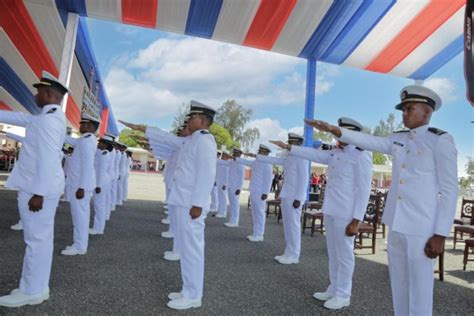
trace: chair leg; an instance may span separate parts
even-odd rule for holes
[[[456,249],[457,236],[457,232],[455,229],[454,233],[453,244],[453,249]]]
[[[443,251],[439,257],[439,277],[440,281],[444,281],[444,250]]]
[[[372,235],[372,254],[375,254],[376,248],[376,230],[375,230]]]
[[[323,232],[324,228],[324,218],[325,217],[321,218],[320,223],[320,234],[321,234],[325,233]]]
[[[313,238],[314,234],[315,226],[316,219],[313,215],[313,217],[311,221],[311,235]]]
[[[382,224],[382,228],[383,236],[384,240],[386,237],[386,225],[384,224]]]
[[[469,249],[469,247],[466,243],[464,251],[463,264],[463,271],[467,270],[466,269],[466,266],[468,261]]]

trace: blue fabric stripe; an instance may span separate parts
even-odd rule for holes
[[[308,58],[314,58],[319,59],[329,47],[362,4],[364,0],[335,0],[319,25],[299,55],[299,57]]]
[[[463,51],[464,41],[463,34],[451,43],[439,53],[413,73],[408,77],[417,80],[422,80],[427,78],[437,71],[437,70],[443,66],[450,60],[456,56]]]
[[[186,25],[185,34],[200,37],[207,38],[211,38],[215,28],[220,11],[222,6],[223,0],[192,0],[190,4]]]
[[[74,13],[76,13],[82,16],[87,16],[87,12],[86,7],[85,0],[55,0],[56,6],[63,22],[64,26],[66,26],[67,20],[67,16],[69,12]]]
[[[1,56],[0,59],[0,85],[28,111],[33,114],[40,113],[40,109],[36,104],[34,96],[20,78],[7,63]]]
[[[331,63],[340,64],[347,58],[377,24],[380,20],[389,10],[395,2],[395,0],[366,0],[358,10],[333,43],[329,47],[326,52],[322,55],[321,60]]]

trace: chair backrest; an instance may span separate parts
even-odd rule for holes
[[[463,198],[461,208],[461,218],[470,218],[471,220],[471,225],[474,225],[474,219],[472,211],[473,211],[474,204],[474,200],[470,199]]]
[[[319,202],[322,204],[324,201],[325,189],[326,185],[321,185],[320,187],[320,191],[318,199],[318,203]]]
[[[378,223],[380,217],[382,201],[383,195],[379,194],[371,194],[369,198],[369,200],[366,211],[364,216],[364,220],[365,222],[373,224],[375,227]]]

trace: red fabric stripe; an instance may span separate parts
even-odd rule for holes
[[[107,129],[109,113],[109,108],[104,108],[101,116],[101,120],[100,137],[101,137],[106,133]]]
[[[244,41],[243,45],[268,50],[272,49],[273,46],[293,9],[296,4],[296,0],[262,0],[251,26]]]
[[[59,72],[35,25],[22,1],[11,0],[0,1],[0,25],[5,31],[22,56],[38,78],[40,78],[44,69],[57,77]],[[66,115],[74,128],[78,129],[80,118],[80,112],[72,97],[69,97]]]
[[[146,27],[156,28],[157,11],[158,5],[158,0],[122,0],[122,20],[124,23]]]
[[[442,1],[433,1],[428,4],[419,15],[402,30],[390,43],[365,69],[372,71],[384,73],[391,71],[395,67],[424,41],[443,24],[465,4],[466,0],[444,0]]]
[[[3,102],[1,100],[0,103],[0,110],[6,110],[11,111],[11,108]]]

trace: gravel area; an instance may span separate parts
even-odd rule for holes
[[[206,220],[206,259],[205,290],[202,307],[191,311],[175,312],[166,307],[168,293],[180,290],[181,279],[179,263],[162,260],[163,252],[171,249],[171,241],[160,237],[162,231],[167,230],[167,226],[159,223],[164,216],[163,211],[164,188],[161,175],[133,173],[130,178],[130,200],[113,212],[104,236],[91,236],[88,253],[83,256],[66,257],[59,254],[61,250],[72,243],[72,226],[69,204],[61,202],[56,215],[55,240],[50,299],[42,304],[15,309],[0,308],[0,315],[100,315],[105,314],[134,315],[161,315],[184,314],[209,315],[316,315],[322,314],[359,315],[393,315],[384,239],[377,239],[377,253],[373,256],[369,249],[357,250],[351,307],[337,312],[331,312],[322,307],[322,303],[312,298],[312,292],[325,290],[328,282],[326,245],[324,236],[318,233],[311,237],[308,230],[302,237],[302,256],[298,265],[285,266],[276,263],[272,257],[282,254],[284,248],[283,227],[272,214],[268,219],[264,243],[250,243],[244,238],[251,233],[251,215],[246,205],[248,192],[243,192],[241,200],[241,227],[229,228],[223,226],[224,220],[211,217]],[[474,315],[474,263],[469,263],[467,271],[462,271],[462,243],[455,252],[448,240],[445,264],[445,282],[435,281],[435,315]],[[4,189],[2,184],[7,174],[0,174],[0,295],[6,294],[18,285],[24,251],[22,232],[13,231],[8,228],[18,220],[16,192]]]

